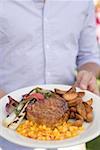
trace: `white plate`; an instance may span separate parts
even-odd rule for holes
[[[93,98],[94,100],[93,106],[94,110],[94,119],[92,123],[86,123],[84,124],[85,128],[85,131],[78,136],[73,138],[68,139],[59,141],[45,141],[33,140],[29,138],[24,137],[16,133],[16,132],[2,126],[2,120],[5,118],[6,114],[5,110],[5,106],[8,101],[8,100],[7,96],[3,97],[0,101],[0,135],[4,138],[13,143],[24,146],[32,148],[34,147],[37,148],[54,148],[67,147],[76,145],[87,142],[95,138],[99,135],[100,135],[100,97],[99,97],[92,93],[88,91],[84,91],[86,92],[85,98],[84,96],[84,101],[90,99],[88,98]],[[52,89],[57,88],[66,90],[70,88],[70,86],[60,85],[39,85],[35,86],[29,87],[21,89],[20,89],[9,94],[10,95],[16,99],[20,100],[22,95],[28,92],[34,88],[35,87],[40,87],[52,90]]]

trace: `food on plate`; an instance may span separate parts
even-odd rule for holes
[[[10,102],[6,104],[6,111],[8,114],[9,115],[15,108],[16,107],[18,106],[19,102],[18,102],[10,96],[8,96],[9,101]]]
[[[84,122],[88,122],[88,123],[93,121],[93,110],[92,106],[93,100],[92,98],[88,100],[87,101],[87,102],[83,101],[83,97],[85,96],[85,92],[77,92],[76,88],[73,86],[68,90],[55,89],[53,90],[48,90],[38,87],[31,90],[30,92],[23,95],[21,101],[16,100],[10,96],[8,96],[9,101],[10,102],[6,104],[5,108],[7,112],[7,117],[4,119],[3,124],[8,128],[15,130],[20,134],[34,139],[43,140],[60,140],[75,136],[79,134],[82,129],[83,131],[83,124]]]
[[[72,122],[67,122],[65,121],[61,124],[56,125],[56,127],[54,128],[48,127],[45,125],[40,125],[32,122],[32,121],[27,120],[21,124],[17,129],[17,132],[22,135],[26,137],[27,137],[38,140],[62,140],[77,136],[78,135],[82,132],[84,131],[84,127],[82,126],[74,126]]]
[[[48,126],[52,126],[59,122],[62,118],[63,119],[64,116],[68,108],[66,101],[61,97],[57,97],[56,94],[52,94],[52,96],[47,99],[45,97],[42,101],[38,100],[34,103],[35,104],[31,103],[29,104],[26,110],[26,115],[27,119],[33,121],[34,123],[43,124],[44,124]],[[65,120],[68,120],[68,117],[66,117]]]
[[[91,106],[93,103],[93,99],[91,99],[93,98],[89,99],[86,103]]]

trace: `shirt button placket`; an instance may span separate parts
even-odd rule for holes
[[[47,19],[45,12],[44,14],[44,45],[45,57],[45,61],[46,59],[45,64],[45,82],[47,83],[50,77],[50,71],[48,70],[49,68],[49,61],[50,57],[49,59],[50,55],[49,54],[50,50],[49,37],[49,29],[48,25],[49,27],[49,22],[48,17]]]

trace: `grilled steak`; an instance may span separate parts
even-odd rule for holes
[[[36,123],[40,124],[44,124],[48,126],[52,126],[59,122],[64,115],[67,110],[68,106],[67,108],[67,104],[66,101],[62,98],[54,94],[54,96],[53,94],[50,98],[46,99],[42,100],[44,101],[36,101],[35,104],[29,104],[26,111],[27,111],[27,116],[26,116],[28,120],[31,120]]]

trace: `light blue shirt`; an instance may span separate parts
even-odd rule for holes
[[[78,65],[78,67],[87,62],[93,62],[100,63],[97,47],[95,31],[95,26],[94,7],[92,1],[93,0],[46,0],[46,4],[43,4],[43,0],[0,0],[0,88],[8,92],[22,87],[29,86],[35,84],[47,84],[51,83],[68,84],[72,84],[74,81],[75,76],[74,75],[75,69]]]
[[[44,5],[43,0],[0,0],[0,88],[8,92],[12,91],[19,88],[36,84],[47,84],[51,83],[68,84],[73,84],[75,77],[75,71],[76,67],[79,67],[85,63],[90,62],[95,62],[100,64],[99,53],[97,47],[96,37],[95,30],[95,25],[94,6],[92,0],[46,0],[46,3]],[[9,150],[17,149],[20,150],[21,148],[17,147],[8,143],[1,139],[0,144],[4,149],[4,150],[8,150],[8,147],[13,148]]]

